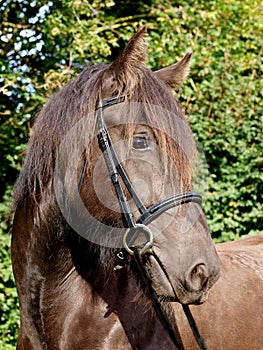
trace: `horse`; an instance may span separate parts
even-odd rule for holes
[[[203,305],[191,305],[190,307],[201,334],[204,338],[208,349],[229,350],[244,350],[248,349],[253,350],[263,349],[263,334],[262,330],[263,324],[263,302],[262,298],[263,282],[263,234],[256,234],[258,235],[240,239],[236,241],[217,244],[215,245],[221,261],[221,274],[220,278],[210,292],[208,300]],[[198,349],[182,310],[177,303],[172,303],[179,320],[178,324],[183,341],[186,349]]]
[[[13,270],[19,297],[21,326],[17,342],[17,350],[60,349],[184,349],[171,303],[176,301],[185,305],[205,302],[212,287],[220,276],[220,262],[201,205],[201,196],[194,191],[194,174],[198,156],[195,142],[179,102],[172,90],[179,88],[189,72],[191,54],[187,53],[179,62],[154,72],[146,67],[147,45],[147,30],[143,26],[134,35],[117,59],[111,63],[91,65],[51,97],[36,118],[25,161],[14,188],[14,215],[11,251]]]

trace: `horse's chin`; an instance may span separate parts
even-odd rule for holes
[[[180,291],[180,293],[177,289],[176,294],[176,296],[173,292],[173,294],[169,294],[164,291],[162,293],[158,292],[157,293],[159,300],[165,302],[178,302],[182,304],[193,304],[198,305],[202,304],[208,299],[209,291],[203,291],[198,293],[198,292],[193,293],[185,291],[185,292]]]
[[[193,304],[198,305],[202,304],[208,299],[209,291],[201,291],[203,292],[195,293],[186,293],[178,297],[178,301],[182,304]]]
[[[159,300],[162,302],[175,302],[183,304],[189,304],[200,305],[204,303],[208,298],[208,296],[209,292],[205,292],[207,293],[204,293],[200,296],[191,296],[187,295],[181,296],[180,300],[177,296],[172,296],[164,294],[160,295],[158,295]]]

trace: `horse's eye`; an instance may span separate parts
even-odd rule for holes
[[[148,149],[148,142],[146,138],[147,137],[139,136],[141,137],[137,136],[133,138],[133,141],[132,145],[133,149],[138,150],[143,150]]]

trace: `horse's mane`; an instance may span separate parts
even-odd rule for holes
[[[39,114],[34,125],[32,136],[30,140],[24,165],[15,186],[13,196],[14,208],[28,198],[38,204],[43,194],[51,183],[54,175],[55,162],[58,148],[63,138],[74,125],[83,118],[86,118],[86,131],[92,133],[94,129],[95,118],[92,118],[103,82],[104,73],[110,69],[110,64],[88,66],[81,74],[66,85],[49,100]],[[128,97],[129,101],[139,102],[149,106],[148,116],[156,127],[157,129],[164,130],[163,125],[168,123],[165,129],[173,130],[176,134],[176,129],[175,121],[171,119],[165,120],[159,115],[151,111],[151,105],[157,105],[171,112],[182,120],[184,120],[184,116],[182,110],[178,101],[175,101],[171,90],[150,70],[142,63],[137,72],[137,80],[133,85],[129,82],[135,78],[133,73],[121,74],[115,67],[112,89],[112,95],[124,95]],[[168,151],[175,158],[177,162],[181,159],[180,170],[182,179],[189,179],[189,166],[187,165],[183,154],[178,150]],[[165,137],[157,141],[164,149],[169,143],[165,142]]]

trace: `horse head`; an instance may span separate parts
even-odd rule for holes
[[[134,247],[144,245],[145,235],[152,234],[151,250],[155,254],[146,254],[146,264],[153,281],[154,288],[159,296],[184,303],[200,303],[206,300],[208,292],[219,276],[219,262],[200,203],[200,197],[193,192],[192,177],[197,152],[194,140],[179,103],[172,94],[172,89],[181,85],[189,71],[191,54],[186,54],[181,61],[169,67],[153,72],[146,68],[146,31],[144,27],[135,34],[119,57],[112,63],[92,72],[93,87],[96,93],[96,106],[77,122],[60,144],[58,162],[59,173],[63,164],[63,191],[59,180],[56,192],[63,214],[76,231],[87,240],[101,247],[117,248],[114,257],[123,247],[123,236],[128,228],[140,224],[137,238],[131,237],[135,230],[126,234]],[[107,134],[102,146],[97,136],[101,131]],[[158,208],[158,215],[149,215],[149,208]],[[117,182],[123,194],[119,193],[113,181]],[[67,205],[65,205],[65,193],[67,193]],[[132,248],[127,250],[132,254]],[[63,200],[60,199],[63,192]]]

